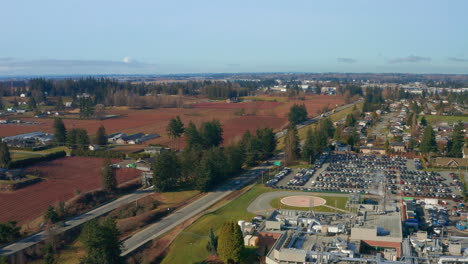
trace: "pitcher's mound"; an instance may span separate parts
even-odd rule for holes
[[[282,204],[295,207],[303,207],[320,206],[326,204],[326,200],[322,198],[314,196],[311,196],[301,195],[299,196],[290,196],[282,198],[280,201]]]

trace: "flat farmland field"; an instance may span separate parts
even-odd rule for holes
[[[263,101],[259,101],[257,102],[244,102],[236,103],[214,102],[210,102],[193,104],[192,106],[195,108],[219,109],[269,109],[274,108],[282,104],[279,102]]]
[[[177,145],[167,136],[166,128],[170,119],[179,116],[186,125],[191,121],[198,126],[203,122],[215,119],[220,121],[224,130],[225,142],[229,143],[240,137],[247,130],[255,131],[257,128],[270,127],[276,130],[284,127],[287,122],[287,117],[290,107],[294,104],[305,104],[310,117],[317,116],[317,111],[328,105],[331,108],[344,103],[343,96],[333,96],[319,95],[315,96],[307,96],[305,100],[286,100],[282,102],[262,101],[239,103],[213,102],[192,104],[192,108],[166,108],[143,110],[116,108],[107,110],[105,114],[115,114],[121,117],[103,120],[93,120],[63,119],[67,129],[76,128],[85,128],[91,136],[95,134],[99,126],[103,125],[108,133],[123,132],[130,134],[142,132],[147,133],[157,133],[162,137],[145,142],[145,144],[161,144],[173,147]],[[0,137],[9,136],[37,131],[52,132],[53,118],[23,118],[24,121],[32,121],[40,123],[36,125],[24,124],[0,124]],[[244,115],[238,112],[244,108]],[[179,146],[183,147],[183,143]]]
[[[66,201],[76,195],[76,191],[85,192],[101,188],[100,170],[104,160],[100,158],[70,157],[66,157],[48,162],[43,162],[31,167],[26,168],[28,171],[37,170],[41,171],[41,176],[47,178],[44,181],[12,192],[4,193],[0,193],[0,222],[4,222],[12,220],[17,221],[21,224],[29,220],[36,218],[46,211],[49,205],[55,205],[60,201]],[[133,169],[117,169],[117,179],[119,184],[134,179],[140,175],[140,171]]]

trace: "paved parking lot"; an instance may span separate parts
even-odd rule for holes
[[[277,188],[289,190],[297,190],[321,192],[332,192],[351,193],[372,194],[381,196],[386,195],[423,197],[449,199],[459,199],[461,195],[461,187],[453,173],[449,171],[439,172],[432,172],[419,170],[420,166],[419,160],[396,156],[392,157],[349,153],[323,153],[311,168],[307,169],[296,168],[290,169],[268,185]]]

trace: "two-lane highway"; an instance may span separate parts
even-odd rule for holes
[[[121,206],[135,201],[153,193],[153,186],[145,189],[136,191],[134,193],[126,195],[116,200],[110,202],[86,213],[75,217],[65,222],[63,226],[56,226],[54,229],[54,233],[61,233],[78,226],[86,222],[106,214],[117,208]],[[5,255],[7,256],[30,247],[48,238],[47,232],[43,231],[33,235],[11,244],[4,247],[0,249],[0,255]]]

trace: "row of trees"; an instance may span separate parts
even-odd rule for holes
[[[192,95],[203,95],[212,98],[227,98],[247,95],[252,91],[256,90],[261,87],[274,85],[275,81],[270,80],[258,81],[198,81],[163,83],[143,83],[120,82],[114,79],[89,77],[76,80],[70,79],[62,79],[56,80],[40,78],[31,79],[20,83],[9,83],[0,82],[0,95],[9,96],[14,96],[19,93],[25,93],[32,98],[38,103],[50,104],[47,97],[65,96],[74,98],[85,93],[91,95],[93,105],[98,104],[113,103],[106,99],[119,92],[124,92],[132,96],[143,96],[147,94]],[[79,100],[74,102],[75,106],[81,103]]]
[[[462,122],[458,122],[454,127],[451,137],[447,144],[446,149],[447,156],[454,157],[458,157],[458,158],[463,156],[463,148],[465,144],[464,126]],[[435,137],[436,134],[433,129],[432,125],[426,125],[424,129],[420,144],[419,149],[421,153],[427,154],[431,152],[437,152],[438,149]],[[427,120],[423,123],[427,124]]]
[[[176,189],[182,186],[187,185],[199,190],[204,191],[208,190],[217,184],[240,172],[243,166],[250,166],[261,160],[271,156],[276,148],[276,139],[272,129],[268,128],[258,129],[254,135],[249,131],[245,132],[240,142],[226,147],[220,146],[223,141],[221,124],[216,120],[205,122],[198,128],[191,122],[186,128],[178,116],[170,121],[167,130],[169,135],[174,138],[180,138],[184,131],[187,146],[183,151],[178,153],[172,152],[164,152],[157,156],[153,164],[153,181],[156,191],[162,192]]]
[[[86,130],[81,128],[74,128],[68,131],[65,126],[62,119],[56,118],[53,125],[54,131],[54,140],[57,145],[69,145],[72,149],[85,150],[91,142],[88,135]],[[94,141],[95,145],[103,146],[107,144],[107,135],[104,127],[101,125],[98,129],[95,136]]]
[[[384,99],[382,95],[382,89],[378,87],[374,87],[372,88],[368,88],[366,89],[365,100],[364,102],[362,111],[365,112],[372,112],[382,108],[382,104],[384,103]]]
[[[318,124],[314,130],[309,127],[306,133],[306,138],[303,146],[301,151],[297,128],[291,125],[288,127],[286,135],[284,139],[285,149],[285,163],[288,165],[301,158],[311,163],[314,161],[315,157],[325,150],[328,144],[328,140],[334,136],[335,128],[332,121],[328,118],[325,118],[320,120]]]

